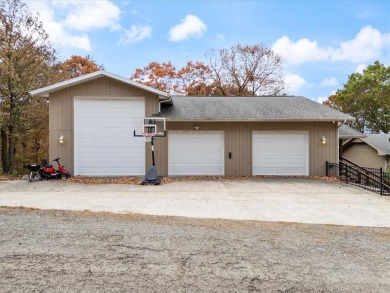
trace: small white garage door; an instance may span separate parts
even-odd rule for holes
[[[170,176],[191,175],[224,175],[224,132],[204,131],[170,131],[168,134],[168,173]]]
[[[309,175],[309,137],[308,133],[304,132],[295,133],[291,132],[286,133],[274,132],[253,132],[252,147],[253,160],[252,169],[253,175]]]
[[[111,100],[75,99],[74,107],[75,111],[75,121],[74,125],[75,133],[75,175],[102,176],[140,175],[145,173],[145,143],[143,139],[133,137],[134,125],[134,117],[144,117],[145,113],[144,100],[127,100],[115,99]]]

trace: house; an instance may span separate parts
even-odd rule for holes
[[[160,176],[201,175],[247,176],[258,175],[307,175],[320,176],[325,175],[325,162],[338,162],[338,129],[340,125],[355,118],[302,97],[287,96],[269,97],[173,97],[168,94],[105,71],[99,71],[84,76],[72,79],[33,91],[31,95],[49,98],[50,158],[61,157],[64,163],[74,175],[99,176],[143,175],[151,163],[150,151],[143,138],[133,137],[134,118],[155,116],[166,117],[167,136],[155,139],[156,165]]]
[[[381,168],[384,170],[388,170],[390,167],[390,134],[368,134],[361,137],[354,137],[350,139],[343,143],[343,149],[342,156],[360,166],[370,168]]]

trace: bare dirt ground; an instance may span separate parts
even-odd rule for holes
[[[184,218],[81,212],[49,211],[8,208],[0,208],[0,292],[290,292],[387,292],[390,287],[390,229],[340,226],[292,224],[264,222],[191,219]]]

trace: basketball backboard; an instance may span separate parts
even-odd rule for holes
[[[158,137],[165,137],[166,135],[166,125],[165,118],[157,117],[143,117],[139,118],[135,118],[134,121],[134,136],[141,137],[149,136]]]

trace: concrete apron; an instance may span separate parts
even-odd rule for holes
[[[285,179],[231,180],[197,181],[179,182],[157,186],[124,185],[116,184],[90,185],[57,181],[47,181],[30,183],[25,181],[16,181],[0,182],[0,206],[19,207],[17,206],[44,209],[104,211],[118,213],[134,213],[167,216],[178,216],[198,218],[214,218],[238,220],[249,220],[319,224],[327,224],[374,227],[390,227],[390,197],[382,197],[378,195],[346,184],[312,180],[308,179]]]

